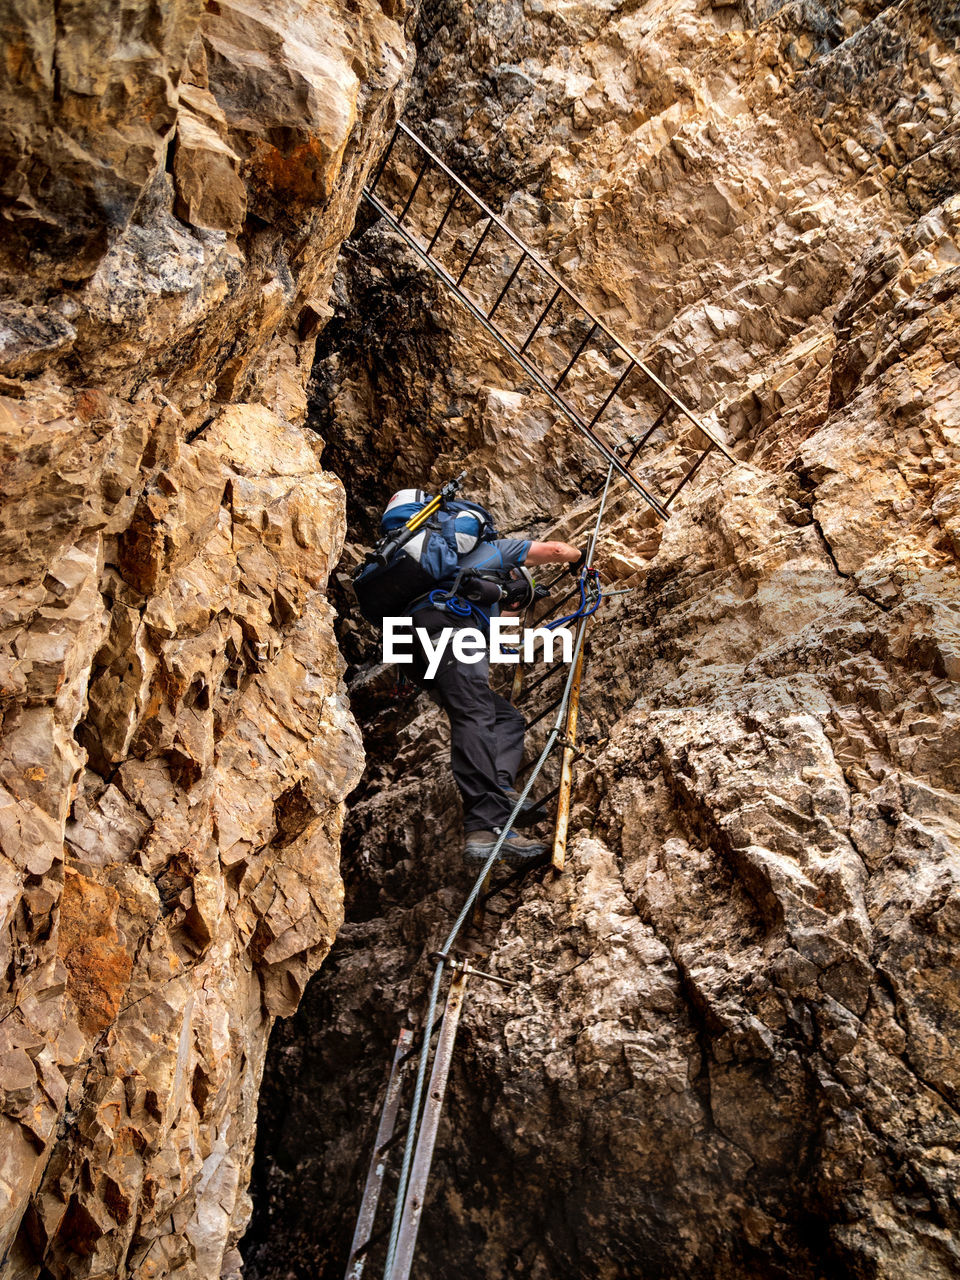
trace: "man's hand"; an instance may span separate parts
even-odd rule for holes
[[[586,564],[586,550],[581,550],[576,561],[569,565],[569,572],[576,577],[581,573]]]

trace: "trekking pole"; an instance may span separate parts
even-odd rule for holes
[[[460,488],[468,472],[464,469],[458,476],[444,485],[436,497],[409,519],[404,528],[415,531],[449,499],[453,497]]]

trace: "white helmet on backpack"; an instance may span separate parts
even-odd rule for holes
[[[386,507],[381,518],[381,529],[385,532],[390,532],[401,527],[427,503],[431,500],[431,495],[424,490],[413,488],[398,490],[391,498]]]

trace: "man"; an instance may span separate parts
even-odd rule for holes
[[[489,856],[519,797],[513,787],[523,757],[525,722],[519,710],[489,687],[489,655],[474,663],[461,662],[453,653],[452,636],[433,678],[426,679],[427,655],[414,644],[414,671],[417,681],[447,713],[451,737],[451,768],[463,801],[466,859],[481,862]],[[460,569],[486,572],[553,564],[569,564],[573,573],[582,569],[585,554],[564,542],[537,542],[513,537],[483,542],[460,557]],[[434,644],[440,632],[478,626],[476,617],[457,618],[423,600],[414,602],[410,609],[414,626],[425,630]],[[518,863],[542,855],[547,845],[510,829],[500,851],[505,860]]]

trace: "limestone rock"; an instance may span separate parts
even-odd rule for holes
[[[218,133],[198,116],[183,108],[178,116],[174,174],[178,198],[178,212],[195,227],[237,233],[242,227],[246,211],[246,189],[239,175],[240,159]]]
[[[289,1013],[332,943],[343,913],[338,851],[344,799],[358,775],[363,749],[347,702],[326,588],[345,535],[343,486],[321,463],[322,439],[303,425],[316,330],[301,323],[306,309],[322,317],[339,244],[354,220],[360,186],[399,104],[408,52],[405,6],[296,4],[53,4],[0,5],[8,75],[0,92],[3,236],[0,317],[0,696],[0,1274],[12,1280],[48,1275],[201,1278],[238,1275],[263,1054],[274,1016]]]

